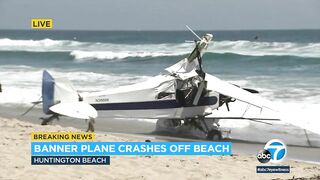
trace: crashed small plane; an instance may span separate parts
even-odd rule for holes
[[[109,118],[142,118],[155,119],[157,122],[157,128],[171,130],[181,127],[191,127],[200,131],[210,140],[218,140],[222,138],[222,134],[217,121],[226,117],[215,117],[213,112],[225,104],[229,111],[229,103],[238,100],[247,103],[248,105],[257,107],[261,110],[266,109],[275,110],[271,102],[257,95],[258,91],[252,89],[242,88],[236,85],[223,81],[212,75],[205,73],[202,64],[202,57],[214,36],[207,33],[201,38],[190,29],[198,38],[195,42],[195,48],[188,56],[177,63],[165,69],[166,73],[155,76],[144,82],[110,89],[100,92],[79,92],[75,90],[70,82],[64,78],[53,78],[46,69],[43,73],[42,86],[42,94],[43,112],[51,116],[44,118],[42,124],[46,124],[53,119],[63,116],[89,120],[89,130],[94,130],[92,121],[98,117],[98,110],[100,117]],[[232,119],[247,119],[255,121],[266,120],[278,120],[280,119],[247,118],[242,116],[240,117],[232,117]]]

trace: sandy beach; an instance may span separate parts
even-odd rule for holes
[[[282,164],[291,166],[291,174],[256,174],[255,169],[257,165],[261,165],[256,159],[255,155],[236,154],[229,156],[218,157],[214,156],[154,156],[150,157],[140,156],[111,156],[111,165],[107,166],[74,166],[69,165],[53,166],[32,166],[30,160],[30,144],[31,142],[30,133],[38,131],[81,131],[72,127],[62,127],[58,125],[43,126],[13,119],[0,118],[1,135],[0,162],[0,166],[1,170],[0,179],[276,179],[309,178],[320,179],[320,165],[316,164],[287,160]],[[128,135],[119,135],[104,133],[96,133],[96,141],[145,141],[145,137],[132,136]]]

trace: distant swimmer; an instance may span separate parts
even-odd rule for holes
[[[256,35],[254,38],[254,40],[258,40],[260,38]]]

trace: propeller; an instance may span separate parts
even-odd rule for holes
[[[219,97],[219,107],[220,107],[224,104],[226,104],[227,110],[230,111],[229,103],[231,102],[235,102],[236,100],[236,99],[229,96],[226,96],[222,94],[220,94]]]
[[[230,110],[230,108],[229,103],[231,102],[235,102],[236,100],[236,99],[229,96],[226,96],[222,94],[220,94],[219,97],[219,107],[220,107],[224,104],[226,104],[226,107],[229,112]],[[253,94],[259,93],[259,91],[253,89],[247,88],[241,88],[251,93],[255,93]],[[239,87],[240,89],[241,87],[235,84],[232,85]]]
[[[226,106],[228,111],[230,111],[229,104],[229,102],[226,102]]]

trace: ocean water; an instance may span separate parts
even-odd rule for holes
[[[14,107],[19,106],[29,107],[31,101],[37,101],[41,95],[41,76],[44,69],[48,70],[56,77],[68,77],[79,91],[98,91],[113,87],[140,82],[160,73],[165,68],[184,58],[193,48],[194,44],[185,41],[196,39],[190,32],[184,31],[106,31],[26,31],[0,30],[0,82],[3,87],[3,91],[0,95],[0,106]],[[242,86],[259,90],[260,95],[274,102],[285,115],[285,121],[310,129],[314,132],[320,132],[320,30],[285,30],[281,31],[211,31],[215,38],[203,58],[205,71],[222,79]],[[234,122],[226,121],[225,127],[237,127],[258,126],[249,122]],[[295,132],[293,127],[285,130],[286,133]],[[206,33],[198,30],[199,35]],[[253,38],[258,35],[258,39]]]

